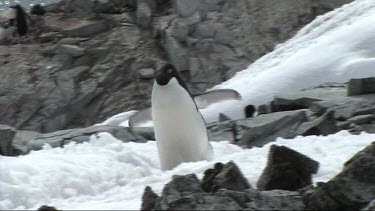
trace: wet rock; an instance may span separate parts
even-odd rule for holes
[[[365,115],[360,115],[353,117],[347,120],[351,123],[355,123],[354,124],[360,125],[372,122],[374,119],[375,121],[375,115],[373,114],[369,114]]]
[[[348,88],[348,96],[362,95],[365,94],[375,94],[375,77],[373,77],[371,78],[352,79],[349,81]]]
[[[14,153],[14,148],[12,144],[13,139],[16,133],[16,130],[13,128],[8,126],[2,125],[0,125],[0,155],[7,156],[12,156]]]
[[[287,147],[283,146],[272,145],[269,152],[267,165],[259,179],[257,185],[258,190],[272,190],[277,189],[295,191],[299,189],[303,188],[312,184],[312,174],[317,173],[319,167],[319,163],[306,156],[295,151]]]
[[[375,141],[363,150],[359,152],[344,164],[344,168],[342,172],[326,183],[322,183],[315,189],[306,192],[303,196],[308,209],[319,210],[358,210],[368,205],[375,197]]]

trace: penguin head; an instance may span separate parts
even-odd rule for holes
[[[182,87],[188,91],[188,89],[186,85],[180,76],[175,67],[171,64],[165,64],[158,69],[155,79],[156,79],[156,83],[160,86],[164,86],[168,84],[171,80],[171,79],[175,78]]]

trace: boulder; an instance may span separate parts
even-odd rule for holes
[[[14,148],[12,144],[14,136],[15,136],[16,132],[17,131],[13,128],[8,126],[2,125],[0,125],[0,155],[7,156],[12,156],[14,153]]]
[[[308,209],[319,210],[359,210],[367,206],[375,197],[375,142],[374,142],[355,155],[345,163],[343,171],[326,183],[322,183],[315,189],[306,192],[303,196]]]
[[[142,68],[144,69],[140,69],[139,72],[140,76],[144,79],[150,79],[154,78],[155,70],[152,68]]]
[[[138,0],[137,7],[136,15],[137,21],[136,21],[138,26],[139,26],[142,28],[151,28],[152,24],[152,11],[148,4],[143,0]]]
[[[159,196],[154,192],[153,191],[150,186],[146,186],[144,192],[142,196],[142,202],[140,211],[141,210],[151,210],[156,206],[156,202],[159,198]]]
[[[375,77],[372,77],[370,78],[352,79],[349,81],[348,86],[348,96],[362,95],[365,94],[375,94]]]
[[[44,205],[40,207],[39,206],[38,211],[57,211],[59,210],[55,208],[55,207],[47,205]]]
[[[207,192],[216,192],[221,189],[224,189],[238,191],[246,190],[251,188],[251,186],[238,167],[235,163],[231,161],[224,165],[224,164],[220,163],[216,163],[213,169],[209,169],[204,172],[204,176],[202,180],[202,188]],[[235,180],[232,178],[236,178]]]
[[[58,45],[56,49],[56,53],[59,54],[67,54],[72,56],[73,57],[78,57],[84,55],[85,51],[86,50],[78,46],[74,45],[66,44],[61,44],[63,45]]]
[[[316,174],[320,164],[316,161],[287,147],[283,146],[272,145],[269,152],[267,165],[259,179],[257,185],[258,190],[272,190],[277,189],[295,191],[310,185],[312,185],[312,174]]]

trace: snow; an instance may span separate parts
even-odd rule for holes
[[[52,205],[63,210],[77,209],[82,210],[100,210],[139,209],[144,186],[150,185],[158,194],[174,174],[182,175],[194,172],[201,178],[205,170],[217,162],[235,161],[254,187],[265,165],[268,151],[271,144],[285,145],[320,162],[319,172],[314,177],[314,182],[329,180],[342,170],[343,163],[360,150],[375,140],[375,134],[352,135],[345,130],[333,135],[300,137],[288,140],[279,138],[277,141],[260,148],[242,149],[225,141],[212,143],[216,155],[212,161],[203,161],[192,163],[184,163],[172,170],[164,172],[160,170],[155,142],[139,143],[122,143],[106,132],[92,137],[90,142],[79,144],[70,144],[62,148],[53,148],[46,146],[41,151],[34,151],[27,155],[16,157],[8,157],[0,156],[0,209],[35,209],[44,204]],[[352,78],[375,76],[372,68],[375,64],[375,0],[358,0],[320,17],[302,29],[291,39],[255,62],[229,80],[212,88],[217,89],[229,88],[237,90],[243,97],[243,101],[228,101],[215,104],[201,110],[207,122],[216,121],[219,111],[233,118],[241,118],[243,107],[248,104],[259,105],[269,101],[277,94],[295,91],[319,85],[325,82],[345,82]],[[129,111],[115,116],[100,124],[111,124],[127,126],[128,117],[135,111]]]
[[[269,147],[274,144],[287,146],[320,162],[319,172],[314,177],[315,182],[329,180],[341,171],[344,162],[375,140],[375,134],[363,133],[359,135],[353,135],[346,131],[342,131],[336,134],[327,136],[317,136],[299,137],[292,139],[285,139],[279,138],[275,143],[271,143],[261,148],[243,149],[225,141],[212,143],[216,155],[212,161],[203,161],[192,163],[184,163],[172,170],[164,172],[159,169],[159,162],[155,142],[151,141],[144,143],[124,143],[116,139],[106,132],[92,137],[90,142],[79,144],[70,144],[63,148],[51,148],[47,146],[42,150],[32,152],[28,155],[17,157],[1,157],[1,178],[0,182],[1,188],[0,209],[4,210],[17,209],[36,209],[42,205],[47,204],[55,206],[60,209],[67,210],[77,209],[82,210],[127,210],[140,209],[141,199],[145,185],[149,185],[160,195],[163,185],[170,181],[172,175],[183,175],[195,172],[201,179],[205,170],[211,167],[217,162],[225,163],[232,160],[238,165],[250,183],[254,186],[266,164]]]

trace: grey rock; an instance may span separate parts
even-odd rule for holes
[[[313,135],[326,135],[333,134],[339,131],[339,127],[336,124],[336,122],[334,118],[334,111],[330,110],[328,111],[322,115],[314,119],[307,122],[302,123],[299,127],[296,133],[304,136]]]
[[[246,203],[247,209],[252,210],[305,210],[306,208],[301,196],[298,192],[281,190],[262,191],[254,190],[248,190],[249,194],[250,202]]]
[[[367,94],[375,94],[375,77],[373,77],[371,78],[352,79],[349,81],[348,88],[348,95],[351,96]]]
[[[204,176],[202,180],[202,185],[203,189],[207,192],[216,192],[221,189],[224,189],[237,191],[241,191],[252,188],[251,186],[238,167],[235,163],[231,161],[224,165],[224,164],[220,163],[216,163],[213,169],[209,169],[204,172]],[[232,178],[236,178],[235,180]]]
[[[176,12],[179,16],[186,18],[191,16],[199,10],[201,2],[200,0],[173,0],[173,5]]]
[[[0,125],[0,155],[7,156],[12,156],[14,153],[14,149],[12,143],[14,137],[16,133],[16,131],[14,128],[3,125]]]
[[[344,168],[342,172],[326,183],[322,183],[315,189],[306,192],[303,196],[308,209],[329,210],[358,210],[368,205],[375,197],[375,141],[363,150],[359,152],[344,164]]]
[[[140,76],[145,79],[150,79],[154,78],[155,70],[152,68],[142,68],[144,69],[140,69],[139,72]]]
[[[40,207],[39,206],[38,211],[57,211],[59,210],[55,208],[55,207],[47,205],[44,205]]]
[[[159,196],[155,193],[153,191],[150,186],[146,186],[144,192],[142,196],[142,203],[140,211],[141,210],[151,210],[155,207],[156,203],[156,202],[159,198]]]
[[[360,125],[364,124],[369,123],[374,120],[375,120],[375,115],[373,114],[367,114],[365,115],[360,115],[353,117],[349,119],[348,118],[348,122],[353,123],[359,125]]]
[[[44,144],[48,144],[52,147],[62,147],[67,144],[72,142],[77,143],[81,143],[89,141],[92,135],[97,135],[100,133],[105,132],[109,133],[118,139],[124,142],[134,142],[143,143],[149,140],[154,140],[154,137],[152,129],[144,128],[130,128],[118,126],[92,126],[87,128],[72,129],[59,131],[43,134],[37,134],[35,138],[31,138],[26,140],[18,141],[18,148],[24,149],[24,154],[34,150],[41,150]]]
[[[267,165],[259,179],[257,185],[258,190],[272,190],[277,189],[295,191],[310,185],[312,185],[312,174],[316,174],[320,164],[316,161],[287,147],[283,146],[272,145],[269,152]]]
[[[137,25],[143,28],[150,28],[152,24],[152,13],[151,9],[147,3],[143,0],[138,0],[137,7],[136,17],[137,17]]]
[[[67,54],[72,56],[73,57],[78,57],[84,55],[85,51],[86,50],[78,46],[74,45],[67,44],[57,45],[56,53],[61,54]]]
[[[222,113],[220,113],[219,116],[218,120],[219,118],[219,122],[221,122],[231,120],[229,117]]]
[[[368,206],[361,210],[371,211],[374,211],[375,209],[375,199],[371,201],[368,205]]]
[[[255,117],[250,120],[246,120],[238,121],[237,123],[240,127],[245,128],[242,137],[238,143],[241,146],[248,148],[255,146],[260,147],[270,142],[275,141],[277,137],[288,138],[296,137],[298,128],[302,123],[307,121],[307,110],[299,110],[294,112],[293,111],[281,112],[274,113],[262,115]]]
[[[83,41],[87,40],[88,39],[80,38],[68,37],[70,38],[65,38],[60,40],[57,44],[58,45],[76,45]]]
[[[38,38],[42,43],[55,42],[63,38],[65,36],[58,32],[47,32],[49,33],[44,33],[39,36]]]

